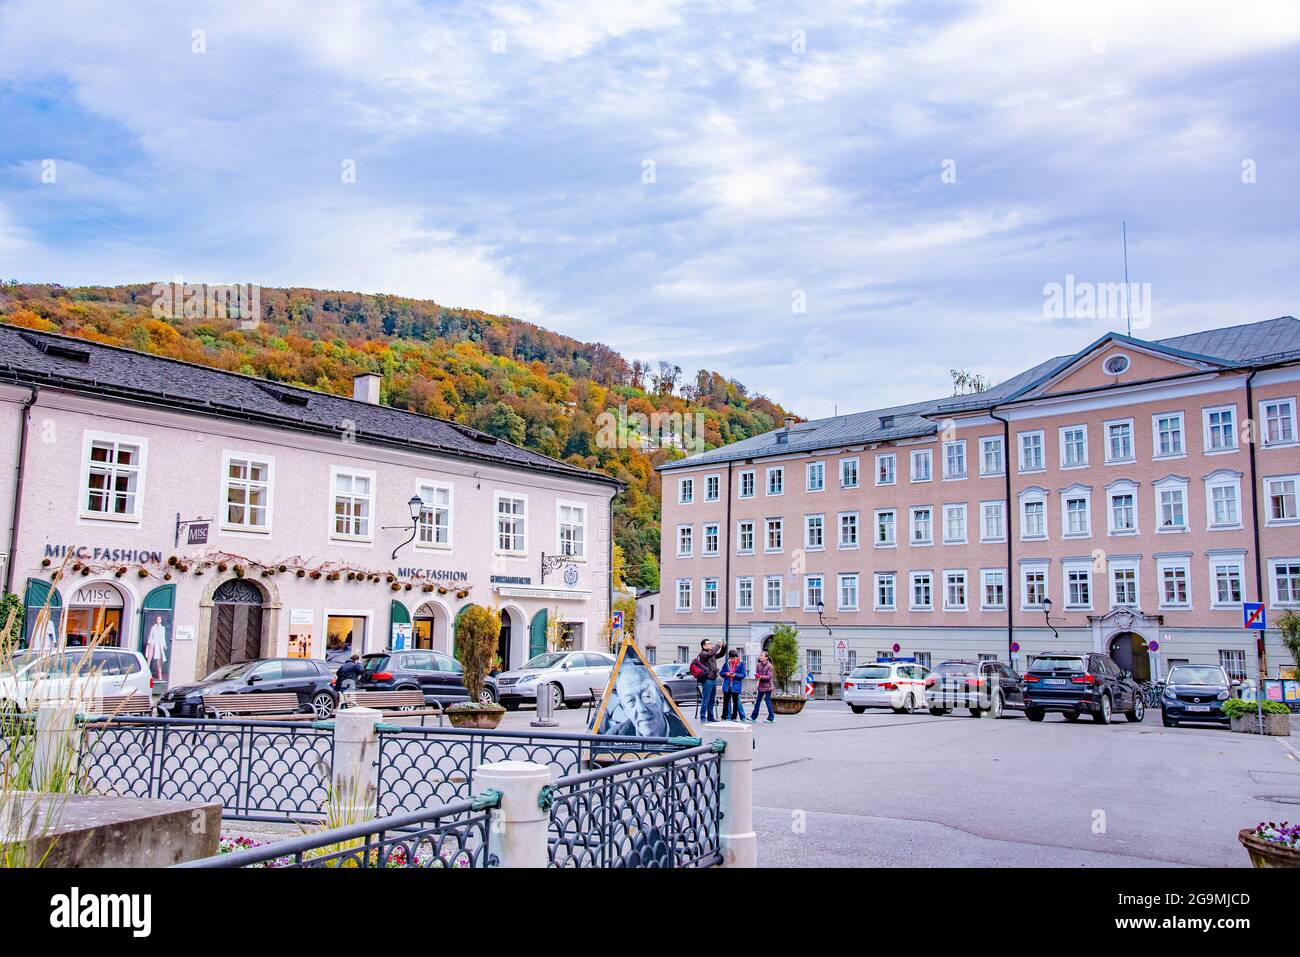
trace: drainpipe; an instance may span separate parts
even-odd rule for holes
[[[1013,625],[1014,605],[1012,600],[1013,588],[1012,584],[1013,568],[1013,540],[1011,522],[1012,509],[1011,502],[1009,420],[998,415],[990,409],[990,416],[995,420],[1001,422],[1003,427],[1004,485],[1004,530],[1006,546],[1006,575],[1004,583],[1004,597],[1007,609],[1007,636],[1008,666],[1014,660],[1011,649],[1014,631]]]
[[[1248,452],[1252,502],[1252,525],[1255,572],[1255,600],[1260,603],[1265,602],[1263,584],[1261,538],[1259,515],[1259,486],[1257,478],[1256,441],[1256,434],[1258,423],[1254,421],[1253,380],[1258,370],[1251,370],[1246,379],[1246,419],[1253,423],[1250,433]],[[1262,633],[1257,640],[1257,653],[1260,676],[1259,699],[1263,696],[1263,679],[1267,672],[1267,657],[1264,637]]]
[[[722,538],[723,545],[726,549],[724,561],[724,588],[723,595],[726,606],[724,610],[724,632],[723,639],[724,643],[729,642],[730,634],[730,613],[731,609],[730,592],[731,574],[730,574],[732,550],[730,546],[730,533],[732,522],[732,480],[734,464],[731,460],[727,464],[727,484],[726,488],[727,502],[725,514],[726,530]]]
[[[25,458],[29,428],[30,411],[39,397],[40,386],[32,386],[29,399],[23,403],[20,413],[20,436],[17,459],[9,541],[4,587],[5,592],[12,592],[15,559],[19,533],[22,493],[25,477]]]

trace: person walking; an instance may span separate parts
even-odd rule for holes
[[[718,675],[718,666],[717,661],[726,651],[726,643],[721,643],[715,651],[710,639],[702,639],[701,644],[701,651],[691,663],[690,671],[699,684],[700,694],[700,705],[698,715],[701,721],[708,723],[714,722],[714,704]]]
[[[351,658],[340,667],[336,675],[337,688],[339,692],[355,691],[357,687],[357,679],[365,672],[360,663],[359,655],[353,654]]]
[[[770,723],[774,722],[774,714],[772,697],[774,688],[773,677],[773,667],[767,651],[762,651],[756,664],[755,675],[757,679],[757,694],[750,720],[757,721],[761,703],[766,701],[767,715],[766,722]]]
[[[742,722],[746,720],[740,702],[740,697],[747,671],[744,659],[735,648],[728,652],[727,662],[722,671],[724,691],[722,721],[733,720]]]

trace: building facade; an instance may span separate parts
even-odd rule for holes
[[[1175,661],[1221,663],[1241,678],[1257,675],[1256,633],[1244,630],[1242,601],[1265,601],[1272,616],[1300,605],[1300,443],[1297,439],[1297,395],[1300,391],[1300,322],[1288,317],[1157,342],[1108,334],[1072,356],[1053,358],[983,393],[802,423],[663,466],[661,645],[696,647],[703,636],[759,648],[779,622],[799,630],[803,668],[832,685],[852,663],[894,653],[934,664],[945,658],[995,657],[1019,667],[1046,650],[1105,651],[1141,679],[1163,675]],[[1272,629],[1264,647],[1271,677],[1291,661]]]
[[[516,666],[552,644],[599,648],[610,610],[611,500],[619,485],[607,477],[574,468],[455,424],[382,406],[378,376],[359,376],[352,400],[69,338],[0,326],[0,464],[8,486],[0,491],[7,536],[5,588],[24,596],[27,642],[81,644],[92,638],[145,652],[160,679],[184,682],[231,661],[272,656],[339,658],[401,645],[452,651],[459,612],[474,602],[501,610],[503,629],[498,651],[502,668]]]

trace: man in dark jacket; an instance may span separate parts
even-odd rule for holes
[[[700,717],[703,722],[714,722],[714,699],[719,671],[717,661],[726,653],[726,642],[720,644],[715,651],[710,639],[702,639],[701,644],[701,651],[695,660],[700,666],[698,680],[701,694]]]
[[[360,664],[359,656],[354,654],[350,660],[341,665],[336,674],[336,686],[339,693],[356,690],[359,677],[365,672]]]

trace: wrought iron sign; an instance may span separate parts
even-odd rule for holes
[[[186,540],[188,545],[207,544],[210,526],[212,519],[199,518],[191,520],[182,520],[180,513],[176,513],[174,546],[179,546],[182,531],[186,531]]]
[[[572,587],[577,584],[579,575],[577,565],[571,561],[569,556],[563,555],[548,555],[542,552],[541,561],[541,572],[540,583],[545,584],[547,575],[564,565],[564,573],[563,578],[566,585]]]

